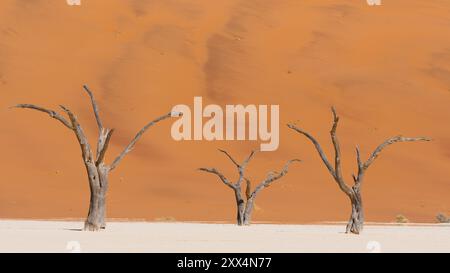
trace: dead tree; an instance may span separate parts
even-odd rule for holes
[[[237,207],[237,223],[239,226],[246,225],[250,225],[255,200],[258,194],[262,189],[270,186],[275,181],[287,174],[290,164],[294,162],[301,162],[297,159],[295,159],[288,161],[280,172],[270,172],[264,180],[257,185],[253,191],[251,189],[251,181],[245,177],[245,171],[248,164],[255,154],[257,152],[252,151],[248,157],[240,164],[227,152],[223,150],[218,150],[225,154],[237,168],[239,176],[236,182],[229,181],[221,172],[214,168],[200,168],[199,170],[217,175],[221,182],[233,190],[235,196]],[[242,194],[242,185],[245,180],[246,184],[245,200]]]
[[[123,159],[134,147],[137,142],[148,129],[157,123],[171,117],[181,115],[177,113],[170,112],[150,122],[141,129],[132,140],[110,165],[104,162],[105,157],[114,129],[104,127],[99,114],[99,108],[93,95],[87,86],[82,86],[90,98],[98,128],[99,134],[97,142],[97,148],[95,156],[92,150],[87,138],[76,116],[67,107],[60,105],[60,108],[68,115],[68,120],[62,115],[55,111],[31,104],[19,104],[14,107],[19,108],[23,108],[35,110],[46,113],[63,124],[66,127],[74,132],[81,148],[82,158],[87,172],[90,190],[90,204],[87,219],[86,218],[84,230],[95,231],[106,228],[105,218],[106,212],[106,196],[109,184],[108,179],[109,173],[116,168]]]
[[[329,162],[319,142],[311,135],[293,124],[288,124],[288,127],[308,138],[314,145],[320,157],[342,192],[344,192],[350,200],[352,209],[351,215],[346,228],[346,233],[358,234],[362,231],[364,223],[364,215],[362,198],[361,193],[361,189],[366,171],[380,154],[384,148],[392,144],[400,142],[429,141],[431,139],[424,137],[416,137],[412,138],[408,137],[398,136],[393,137],[386,140],[376,148],[370,156],[365,162],[361,159],[360,150],[358,146],[356,148],[357,174],[352,176],[353,177],[354,185],[350,187],[345,181],[342,174],[341,159],[341,154],[339,142],[336,132],[339,120],[339,118],[334,107],[332,107],[333,123],[330,133],[332,142],[334,149],[334,166]]]

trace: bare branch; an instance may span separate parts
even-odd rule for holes
[[[270,185],[270,183],[274,182],[274,181],[279,179],[288,173],[289,167],[293,162],[301,162],[301,160],[297,159],[293,159],[288,161],[280,172],[272,172],[272,175],[269,175],[264,182],[264,183],[266,187]]]
[[[338,117],[337,112],[334,106],[332,106],[331,109],[333,116],[333,125],[331,131],[332,132],[336,132],[336,130],[338,125],[339,119],[339,115]]]
[[[426,137],[410,137],[396,136],[386,140],[376,148],[372,154],[369,158],[362,166],[363,170],[365,170],[372,164],[382,151],[383,149],[392,144],[400,142],[405,142],[426,141],[431,141],[431,139]]]
[[[239,177],[235,184],[236,187],[240,187],[245,178],[244,176],[245,174],[245,169],[248,164],[254,156],[256,152],[255,150],[252,150],[249,156],[244,160],[242,164],[238,163],[227,151],[220,149],[219,150],[219,151],[225,154],[232,162],[237,168],[238,169]]]
[[[249,156],[244,160],[242,164],[240,164],[226,151],[222,149],[218,149],[218,150],[226,155],[232,162],[237,168],[245,168],[251,160],[255,154],[257,152],[254,150],[252,150]]]
[[[42,107],[31,104],[19,104],[13,107],[17,108],[30,109],[35,110],[46,113],[51,117],[61,122],[63,125],[72,130],[74,129],[70,123],[61,115],[55,111],[53,110],[46,109]]]
[[[228,180],[221,172],[214,168],[199,168],[198,170],[214,174],[218,176],[225,185],[233,189],[234,190],[236,189],[234,185],[228,181]]]
[[[263,188],[268,187],[275,181],[281,178],[287,174],[289,169],[289,166],[294,162],[300,162],[302,161],[298,159],[294,159],[288,161],[280,172],[270,172],[264,181],[259,184],[252,193],[250,197],[255,197],[257,193],[263,189]]]
[[[238,168],[240,167],[240,165],[227,151],[220,149],[218,149],[219,151],[223,153],[231,160],[234,165]]]
[[[251,181],[249,179],[245,178],[244,178],[246,182],[246,199],[248,200],[251,196]]]
[[[135,145],[145,132],[151,127],[157,123],[161,121],[171,117],[179,116],[182,114],[178,113],[170,112],[169,113],[162,116],[150,122],[140,130],[129,144],[122,152],[113,162],[110,167],[111,170],[115,169],[124,157],[133,149]]]
[[[100,147],[97,154],[96,165],[98,166],[104,160],[109,144],[111,138],[114,131],[114,129],[106,129],[106,131],[104,135],[103,132],[101,136],[99,139],[99,143],[98,147]]]
[[[241,166],[244,170],[248,164],[254,156],[256,154],[256,150],[252,150],[250,154],[244,161]]]
[[[351,194],[351,190],[346,184],[341,175],[339,169],[339,175],[337,172],[330,163],[327,158],[323,150],[317,140],[308,133],[304,131],[292,124],[288,124],[288,127],[299,133],[304,135],[305,136],[313,143],[321,158],[323,162],[339,186],[342,191],[349,195]],[[337,165],[340,166],[340,153],[339,146],[337,141],[337,137],[332,141],[336,141],[337,147],[335,144],[335,151],[339,152],[339,156],[336,161]],[[337,122],[335,117],[335,121],[333,127],[334,131],[337,126]],[[331,132],[333,132],[333,128],[332,130]]]
[[[245,177],[245,170],[248,164],[255,154],[257,152],[254,150],[252,150],[250,154],[244,161],[239,167],[238,165],[239,178],[236,184],[237,187],[241,187],[242,183],[246,178]]]
[[[73,129],[76,135],[80,145],[82,151],[82,155],[85,162],[94,162],[91,148],[87,138],[81,126],[78,121],[76,116],[66,107],[62,105],[59,106],[66,112],[66,113],[69,117],[71,121]]]
[[[84,90],[87,92],[91,100],[91,102],[95,116],[99,131],[101,133],[103,126],[99,113],[99,109],[93,94],[90,90],[87,85],[83,85]]]
[[[235,161],[225,150],[219,150],[223,153],[237,166],[239,173],[239,180],[234,184],[227,180],[224,175],[214,168],[200,168],[199,170],[217,175],[223,183],[234,190],[236,200],[237,210],[237,217],[238,225],[246,225],[250,224],[251,216],[254,206],[254,204],[257,193],[265,187],[267,187],[274,181],[284,176],[288,171],[289,165],[293,162],[301,160],[296,159],[288,161],[281,172],[277,173],[269,174],[269,176],[255,188],[255,189],[252,193],[251,187],[251,183],[249,179],[244,176],[245,167],[255,154],[255,151],[252,151],[249,156],[245,159],[243,164],[241,165]],[[242,181],[246,181],[245,200],[242,196],[242,189],[241,185]]]
[[[356,146],[356,155],[358,171],[357,170],[357,175],[353,174],[352,176],[355,184],[358,186],[361,184],[363,179],[362,179],[364,174],[363,163],[361,159],[361,156],[359,146]]]
[[[339,116],[338,116],[334,107],[332,107],[333,119],[333,125],[331,130],[330,133],[335,152],[335,173],[336,179],[341,180],[343,180],[342,176],[341,159],[341,154],[339,142],[336,132],[339,120]]]
[[[336,177],[336,174],[334,169],[333,168],[333,167],[329,162],[321,146],[315,138],[308,133],[299,128],[293,124],[288,124],[287,126],[291,129],[305,136],[313,143],[323,162],[333,177]]]
[[[358,168],[362,168],[363,167],[363,163],[361,159],[361,155],[359,146],[357,144],[356,148],[357,162]]]

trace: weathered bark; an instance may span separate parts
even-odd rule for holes
[[[253,212],[254,204],[257,195],[264,187],[269,187],[271,183],[283,177],[288,171],[289,166],[292,162],[301,161],[297,159],[288,161],[281,172],[270,172],[264,181],[263,181],[251,192],[251,181],[245,177],[245,171],[246,167],[255,154],[254,150],[241,165],[237,161],[232,158],[230,154],[223,150],[219,150],[227,156],[238,169],[239,177],[235,183],[230,182],[221,172],[214,168],[200,168],[199,170],[217,175],[223,183],[234,191],[237,210],[237,226],[250,225],[252,212]],[[242,182],[246,180],[246,200],[242,196]]]
[[[313,143],[322,161],[335,181],[338,185],[341,191],[349,197],[352,209],[352,211],[346,230],[347,233],[359,234],[363,230],[364,220],[363,202],[362,201],[361,191],[363,179],[366,171],[379,155],[383,149],[392,144],[399,142],[430,141],[430,139],[425,137],[419,137],[411,138],[400,136],[393,137],[386,140],[376,148],[367,161],[363,162],[361,159],[359,147],[356,148],[357,165],[358,169],[357,175],[353,175],[354,185],[355,186],[349,187],[345,181],[342,174],[341,159],[341,154],[339,142],[336,132],[339,120],[339,118],[334,107],[332,107],[333,123],[330,133],[331,138],[334,149],[334,157],[335,161],[334,167],[329,161],[318,141],[311,135],[293,124],[288,124],[289,128],[303,135]]]
[[[107,185],[102,186],[98,185],[95,185],[95,182],[90,180],[90,204],[87,218],[85,222],[84,230],[94,231],[98,231],[99,229],[106,228],[106,221],[105,223],[106,215],[106,196],[108,188]]]
[[[360,234],[362,232],[364,223],[364,216],[363,205],[361,195],[359,191],[355,191],[350,198],[351,205],[352,209],[348,224],[347,225],[346,229],[346,233]]]
[[[246,203],[245,202],[241,195],[241,190],[239,189],[235,189],[235,193],[237,212],[237,224],[240,226],[244,225],[245,221],[245,220],[244,216]]]
[[[106,198],[109,185],[108,181],[108,177],[111,170],[115,169],[122,160],[132,149],[145,132],[152,126],[161,121],[170,117],[180,116],[182,113],[174,113],[170,112],[152,121],[143,127],[137,134],[123,152],[119,154],[110,166],[103,162],[114,130],[104,127],[99,114],[99,108],[92,93],[87,86],[82,86],[89,95],[98,127],[99,134],[97,142],[97,150],[95,158],[87,138],[75,115],[66,107],[60,106],[69,117],[69,121],[55,111],[46,109],[42,107],[30,104],[20,104],[15,106],[18,108],[23,108],[35,110],[49,114],[53,118],[59,121],[64,125],[75,133],[81,149],[83,161],[87,172],[90,191],[90,201],[88,215],[86,219],[84,229],[90,231],[96,231],[106,228]]]
[[[247,200],[244,215],[244,225],[250,225],[251,223],[252,215],[254,208],[254,204],[255,198],[251,198]]]
[[[256,194],[253,194],[252,190],[251,189],[251,182],[249,179],[245,179],[246,181],[246,202],[244,214],[244,225],[250,225],[251,221],[251,218],[254,206],[254,201],[256,197]]]
[[[108,183],[109,168],[103,165],[101,165],[96,167],[96,173],[89,174],[89,170],[92,168],[88,168],[88,172],[90,189],[90,204],[87,218],[85,222],[85,230],[94,231],[106,228],[106,201],[109,184]],[[96,179],[92,179],[93,175],[98,175],[98,184]]]

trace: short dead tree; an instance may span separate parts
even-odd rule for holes
[[[21,108],[30,109],[46,113],[52,118],[56,119],[69,129],[74,132],[81,148],[82,158],[87,172],[90,190],[90,204],[87,219],[86,218],[84,229],[90,231],[95,231],[106,228],[105,218],[106,214],[106,196],[109,184],[108,179],[109,173],[116,168],[123,159],[134,147],[137,142],[148,129],[157,123],[171,117],[177,117],[181,115],[180,113],[174,113],[170,112],[150,122],[141,129],[132,140],[110,165],[104,162],[105,156],[114,130],[104,127],[99,114],[99,108],[93,95],[87,86],[82,86],[90,98],[99,131],[96,154],[95,157],[88,140],[75,114],[65,106],[60,105],[60,108],[68,115],[68,120],[62,115],[55,111],[31,104],[19,104],[14,107]]]
[[[320,157],[342,192],[344,192],[350,200],[352,209],[351,215],[346,228],[346,233],[358,234],[362,231],[364,223],[364,215],[362,198],[361,193],[361,189],[366,171],[380,154],[384,148],[392,144],[400,142],[431,141],[430,139],[425,137],[409,137],[397,136],[387,139],[377,147],[366,161],[361,160],[360,150],[358,146],[356,148],[357,174],[353,176],[354,185],[350,187],[345,181],[342,174],[341,161],[341,153],[338,138],[336,134],[339,118],[334,107],[332,108],[333,120],[333,124],[330,133],[334,149],[334,166],[329,162],[319,142],[311,135],[294,124],[288,124],[288,127],[308,138],[314,145]]]
[[[290,164],[294,162],[301,162],[297,159],[289,160],[280,172],[269,172],[265,179],[256,186],[252,192],[250,180],[245,177],[245,171],[248,164],[257,151],[252,151],[248,157],[241,163],[239,163],[227,152],[223,150],[218,150],[227,156],[236,167],[239,175],[237,181],[233,183],[224,176],[221,172],[214,168],[200,168],[199,170],[217,175],[221,182],[233,190],[235,196],[237,208],[237,223],[239,226],[246,225],[250,225],[251,221],[251,218],[256,198],[258,194],[262,189],[270,186],[275,181],[281,178],[287,174]],[[245,199],[242,194],[242,187],[244,180],[246,184]]]

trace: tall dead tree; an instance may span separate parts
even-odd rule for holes
[[[342,174],[341,159],[341,152],[338,138],[336,134],[339,118],[334,107],[332,107],[333,123],[330,133],[332,142],[334,149],[334,166],[328,161],[327,157],[318,141],[310,134],[293,124],[288,124],[288,127],[308,138],[314,145],[320,157],[342,192],[344,192],[350,200],[352,209],[351,215],[346,228],[346,233],[358,234],[362,231],[364,222],[364,215],[362,198],[361,193],[361,189],[366,171],[380,154],[384,148],[392,144],[400,142],[429,141],[431,139],[424,137],[409,137],[397,136],[387,139],[377,147],[366,161],[361,160],[360,150],[358,146],[356,148],[357,174],[352,176],[353,177],[354,185],[350,187],[345,181]]]
[[[200,168],[199,170],[217,175],[221,182],[233,190],[235,196],[237,208],[237,223],[239,226],[246,225],[250,225],[255,200],[258,194],[262,189],[270,186],[275,181],[281,178],[287,174],[290,164],[294,162],[301,162],[297,159],[295,159],[288,161],[280,172],[269,172],[266,178],[255,187],[253,191],[251,189],[251,181],[245,177],[245,171],[248,164],[254,156],[256,152],[252,151],[248,157],[241,163],[239,163],[227,152],[223,150],[218,150],[227,156],[236,167],[239,175],[237,181],[233,183],[224,176],[221,172],[214,168]],[[245,193],[246,195],[245,200],[242,194],[242,187],[244,180],[246,183],[246,189]]]
[[[170,112],[146,124],[136,135],[132,140],[110,165],[104,162],[105,157],[114,129],[104,127],[99,114],[99,108],[93,94],[87,86],[82,86],[90,98],[98,128],[99,134],[97,141],[97,148],[95,156],[88,140],[76,116],[67,107],[60,105],[60,108],[68,115],[68,120],[62,115],[55,111],[31,104],[19,104],[14,107],[19,108],[23,108],[35,110],[46,113],[63,124],[66,127],[74,132],[80,146],[82,154],[82,158],[87,172],[90,190],[90,204],[87,219],[86,218],[84,230],[95,231],[106,228],[105,218],[106,214],[106,196],[109,184],[108,179],[109,173],[116,168],[123,159],[134,147],[137,142],[148,129],[157,123],[168,118],[173,117],[180,116],[180,113],[174,113]]]

